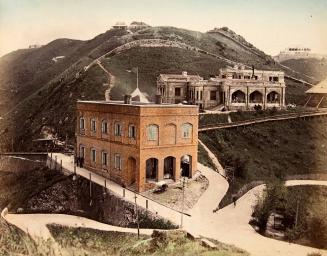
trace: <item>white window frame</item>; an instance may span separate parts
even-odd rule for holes
[[[103,120],[101,124],[101,132],[104,134],[108,134],[108,124],[107,120]]]
[[[93,118],[91,120],[91,132],[95,133],[96,131],[96,127],[97,129],[96,125],[97,126],[96,120],[97,119]]]
[[[80,117],[80,119],[79,126],[80,130],[85,130],[85,118],[84,117]]]
[[[81,144],[80,143],[79,150],[79,157],[81,157],[85,158],[85,146]]]
[[[128,134],[129,138],[137,139],[136,138],[136,126],[134,124],[130,124],[128,130]]]
[[[102,151],[101,156],[101,162],[103,166],[108,166],[108,153],[106,151]]]
[[[114,168],[120,170],[122,169],[122,159],[120,154],[115,154],[114,157]]]
[[[114,125],[114,135],[117,136],[122,136],[122,124],[119,122],[115,122]],[[119,127],[119,129],[116,128]]]
[[[96,163],[96,155],[97,153],[95,148],[92,148],[91,151],[91,162]],[[94,156],[93,154],[94,151]]]
[[[159,137],[159,126],[155,124],[150,124],[149,126],[148,124],[147,131],[147,137],[148,141],[157,141]],[[151,133],[152,133],[151,130],[152,127],[156,127],[156,134],[155,136],[151,136],[150,132]]]
[[[183,123],[182,126],[182,138],[188,139],[192,137],[193,127],[193,125],[189,123]],[[186,128],[187,128],[187,131],[183,130]]]

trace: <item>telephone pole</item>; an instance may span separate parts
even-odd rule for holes
[[[184,208],[185,192],[185,176],[183,176],[182,179],[182,202],[181,217],[181,223],[180,227],[182,228],[183,226],[183,222]]]
[[[137,200],[136,192],[134,197],[135,201],[135,205],[136,213],[137,227],[137,236],[139,240],[140,234],[139,219],[138,208],[136,198]]]

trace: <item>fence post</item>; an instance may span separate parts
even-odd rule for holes
[[[123,197],[125,197],[125,188],[123,188]]]
[[[57,156],[55,156],[54,170],[57,170]]]
[[[74,162],[74,175],[76,175],[76,164]]]
[[[89,178],[90,182],[89,187],[89,194],[91,200],[92,192],[92,188],[91,184],[92,186],[91,173],[89,173]]]
[[[60,170],[62,173],[62,158],[60,161]]]
[[[146,213],[148,210],[148,199],[146,199]]]

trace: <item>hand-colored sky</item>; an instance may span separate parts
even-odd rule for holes
[[[90,39],[107,30],[117,21],[124,21],[128,23],[135,20],[145,22],[153,26],[169,25],[204,32],[215,27],[227,26],[242,36],[257,47],[269,54],[274,55],[288,46],[300,45],[312,48],[313,52],[327,53],[327,0],[0,0],[0,56],[17,49],[27,47],[31,44],[45,44],[58,38]]]

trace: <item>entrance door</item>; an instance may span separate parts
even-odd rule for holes
[[[174,178],[175,166],[175,158],[171,156],[164,158],[164,179],[172,179]]]
[[[135,183],[136,179],[136,161],[133,157],[129,157],[128,160],[128,174],[129,184],[127,185],[130,185],[134,183]]]

